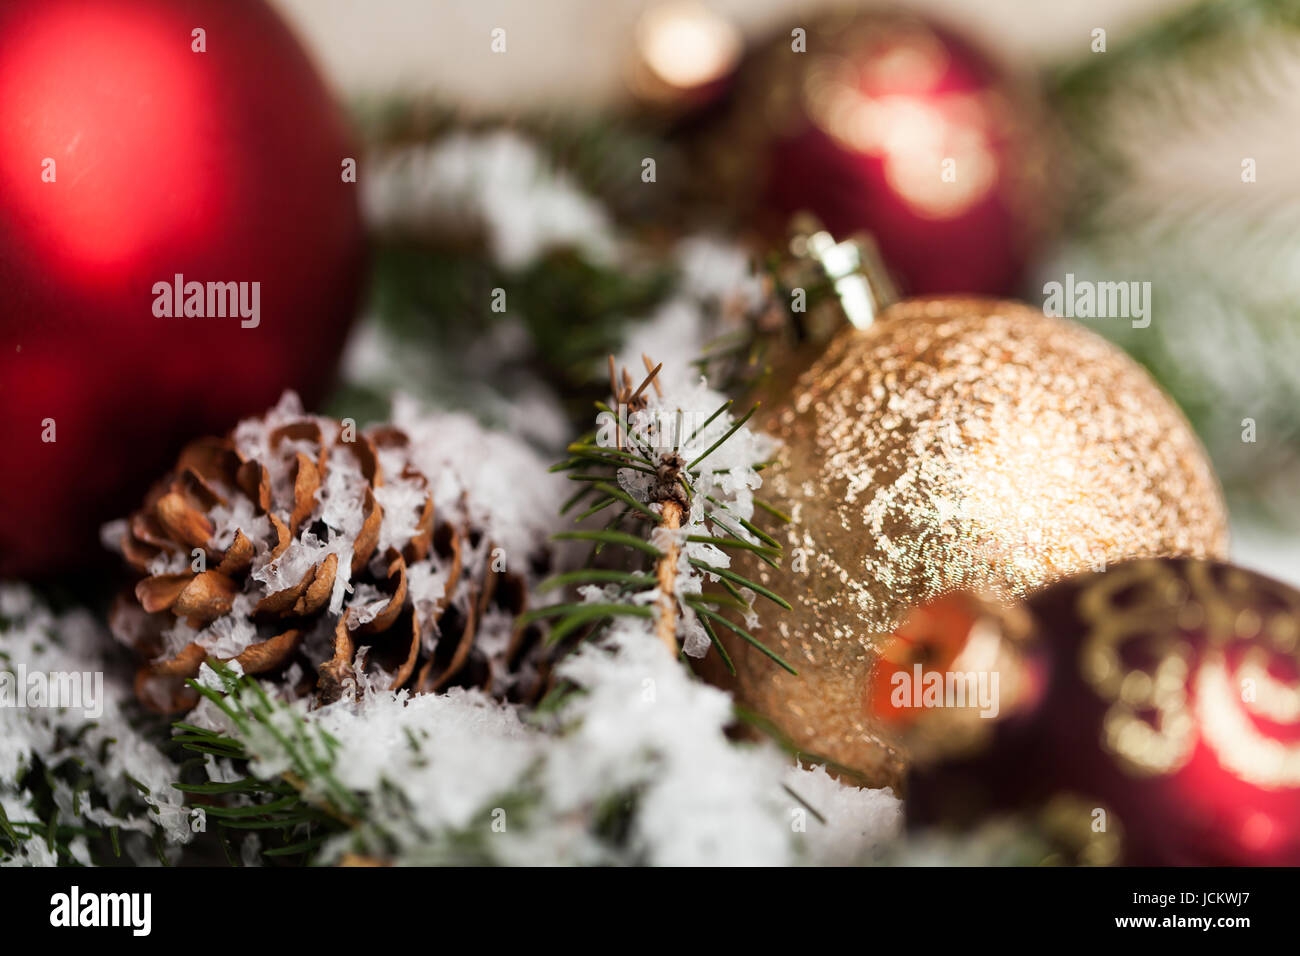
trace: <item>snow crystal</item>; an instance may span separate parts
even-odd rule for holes
[[[418,609],[425,615],[440,605],[446,594],[447,572],[435,566],[435,561],[418,562],[408,570],[408,593]]]
[[[701,300],[716,300],[739,298],[747,305],[756,306],[763,301],[762,277],[754,270],[751,252],[736,242],[706,235],[687,236],[677,245],[675,256],[681,275],[681,284],[683,291]]]
[[[387,607],[391,600],[391,596],[378,588],[367,583],[362,583],[356,587],[350,607],[351,611],[348,618],[348,629],[354,629],[373,620],[382,611]]]
[[[247,594],[239,594],[233,599],[231,612],[215,620],[203,636],[203,643],[210,654],[223,659],[232,658],[237,656],[261,638],[251,619],[255,603],[253,597]]]
[[[60,782],[53,791],[63,825],[117,826],[127,834],[150,834],[160,825],[168,842],[184,843],[192,839],[187,814],[179,793],[170,787],[180,772],[148,736],[135,729],[136,713],[130,673],[120,673],[103,654],[114,645],[108,633],[83,610],[56,615],[38,601],[28,587],[0,582],[0,672],[22,665],[28,674],[58,672],[103,675],[102,699],[94,703],[103,712],[93,721],[83,708],[0,707],[0,802],[10,820],[33,820],[32,796],[20,786],[37,759],[48,769],[73,760],[93,779],[90,791],[75,799],[70,788]],[[0,860],[4,864],[53,865],[57,859],[41,839],[27,840],[17,857]],[[73,855],[82,863],[90,863],[84,839],[72,845]],[[147,789],[147,797],[135,788],[132,779]]]
[[[664,364],[660,385],[675,393],[692,385],[694,364],[714,339],[734,330],[723,319],[726,314],[745,315],[764,302],[763,279],[753,268],[752,253],[738,243],[707,236],[689,236],[677,244],[675,256],[680,278],[675,294],[659,305],[651,315],[632,326],[616,357],[619,367],[640,368],[643,353]]]
[[[427,493],[426,489],[414,482],[394,480],[375,490],[375,498],[384,510],[377,552],[382,555],[388,548],[400,549],[417,533],[420,516],[425,504]]]
[[[508,567],[517,568],[558,529],[557,502],[563,500],[567,482],[560,476],[548,473],[549,463],[527,446],[508,435],[486,430],[470,416],[458,413],[423,412],[415,400],[401,394],[394,399],[393,423],[410,437],[410,462],[431,480],[437,518],[477,529],[501,551]]]
[[[800,856],[823,865],[847,865],[880,862],[885,851],[892,848],[901,835],[903,819],[901,802],[889,788],[877,789],[857,788],[840,782],[830,775],[824,767],[797,765],[786,770],[785,779],[786,791],[792,795],[789,811],[793,818],[797,809],[806,810],[798,835]]]
[[[259,566],[255,563],[250,579],[263,583],[262,594],[271,594],[297,585],[309,571],[318,566],[330,553],[329,545],[321,540],[313,533],[307,530],[301,537],[291,541],[285,551],[276,559]]]
[[[432,144],[406,148],[383,159],[366,179],[362,203],[369,220],[380,229],[427,229],[430,222],[440,222],[462,232],[476,227],[486,232],[493,257],[504,268],[523,269],[550,248],[572,246],[599,260],[610,256],[614,244],[607,215],[599,203],[583,194],[564,173],[550,165],[535,146],[513,131],[498,131],[482,134],[456,133]]]
[[[127,532],[129,526],[126,519],[117,519],[105,523],[100,530],[100,542],[108,551],[121,554],[121,543]]]

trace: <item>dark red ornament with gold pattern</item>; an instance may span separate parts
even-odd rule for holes
[[[969,827],[997,816],[1019,815],[1073,849],[1075,859],[1136,865],[1300,865],[1300,590],[1229,564],[1188,559],[1139,560],[1061,581],[1009,609],[968,594],[952,594],[914,612],[897,632],[868,694],[876,717],[893,724],[915,754],[906,801],[909,826]],[[978,689],[981,675],[997,697],[953,708],[955,686]],[[931,672],[929,707],[909,684]],[[981,706],[997,716],[979,717]]]

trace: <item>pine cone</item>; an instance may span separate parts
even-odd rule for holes
[[[263,418],[244,421],[226,438],[201,438],[184,449],[173,471],[149,492],[140,510],[107,530],[132,568],[145,576],[114,605],[110,621],[114,634],[146,660],[136,677],[136,694],[149,709],[171,714],[192,708],[198,696],[185,684],[208,658],[238,662],[245,673],[276,678],[291,696],[313,695],[316,703],[327,703],[371,685],[431,693],[455,686],[477,686],[506,701],[533,702],[546,687],[550,662],[539,627],[516,628],[532,579],[544,571],[550,556],[542,543],[530,554],[507,554],[468,518],[468,508],[441,519],[435,512],[435,497],[456,485],[419,469],[417,450],[404,430],[388,425],[361,432],[336,420],[304,415],[291,394]]]

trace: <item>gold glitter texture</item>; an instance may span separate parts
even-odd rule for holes
[[[773,534],[785,538],[786,556],[779,572],[753,561],[742,570],[789,599],[794,610],[766,612],[758,635],[800,672],[792,677],[737,640],[727,642],[736,661],[738,698],[771,720],[799,747],[851,768],[874,783],[898,783],[906,758],[873,724],[864,701],[880,645],[907,609],[956,589],[975,590],[1010,600],[1068,574],[1139,556],[1224,557],[1228,527],[1222,495],[1205,454],[1181,413],[1138,365],[1096,334],[1022,304],[972,298],[915,299],[893,306],[866,330],[845,328],[797,383],[787,405],[759,424],[784,443],[777,461],[765,474],[763,496],[794,520]]]

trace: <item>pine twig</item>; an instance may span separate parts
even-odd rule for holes
[[[602,443],[593,432],[568,447],[569,458],[551,470],[568,472],[569,479],[583,484],[585,492],[572,496],[561,510],[566,513],[589,492],[599,496],[579,521],[620,501],[625,507],[601,529],[563,532],[554,537],[596,542],[585,567],[542,582],[541,591],[574,584],[605,584],[605,596],[539,608],[522,616],[521,625],[542,617],[553,619],[551,635],[568,635],[580,629],[589,638],[614,619],[654,618],[648,630],[677,657],[683,617],[697,622],[730,670],[733,666],[715,630],[714,621],[735,632],[788,671],[793,669],[753,636],[716,612],[724,608],[751,615],[753,595],[759,595],[788,610],[788,603],[768,589],[734,571],[693,558],[683,571],[683,549],[686,543],[705,544],[724,552],[747,551],[774,567],[781,553],[780,544],[719,498],[697,489],[697,482],[709,471],[700,464],[735,436],[747,424],[754,410],[734,421],[724,420],[720,436],[697,454],[692,444],[733,405],[726,399],[687,436],[682,408],[677,408],[675,427],[652,422],[650,437],[627,425],[624,414],[645,411],[653,395],[663,402],[664,393],[658,378],[663,366],[642,355],[647,374],[637,385],[628,371],[617,369],[612,356],[608,362],[612,405],[596,402],[597,411],[613,418],[614,432]],[[723,590],[681,594],[683,573],[720,581]],[[636,496],[619,483],[620,473],[638,472]],[[699,526],[691,525],[692,503],[698,499],[705,506]],[[608,567],[611,558],[605,547],[622,557],[622,566]],[[720,517],[725,511],[737,527]]]
[[[660,593],[660,613],[656,630],[658,637],[675,656],[678,652],[676,633],[678,610],[676,594],[676,584],[680,547],[674,534],[657,563],[656,576]],[[663,526],[670,535],[679,529],[682,516],[682,506],[675,500],[669,500],[663,503]]]

